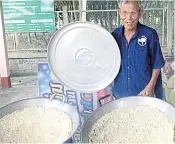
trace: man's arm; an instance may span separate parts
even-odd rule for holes
[[[153,69],[152,76],[150,81],[146,87],[145,88],[145,89],[140,92],[139,95],[150,96],[154,96],[154,90],[157,80],[158,77],[160,73],[160,69]]]
[[[157,80],[158,77],[160,73],[160,69],[153,69],[152,76],[150,81],[147,86],[151,86],[155,87]]]

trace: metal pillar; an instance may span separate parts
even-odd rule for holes
[[[79,0],[79,4],[80,16],[80,21],[86,21],[86,12],[87,0]]]
[[[67,25],[69,23],[68,18],[68,11],[67,6],[63,6],[63,19],[64,25]]]
[[[174,49],[173,54],[175,54],[175,1],[173,1],[174,5]],[[175,58],[175,55],[174,56]]]
[[[172,26],[173,22],[172,24],[173,10],[173,5],[171,1],[169,1],[168,4],[167,11],[168,9],[167,18],[167,44],[168,48],[167,46],[168,52],[169,56],[171,53],[171,51],[173,43],[173,24]]]
[[[82,21],[86,21],[86,10],[87,0],[82,0],[82,11],[83,9],[82,16]]]

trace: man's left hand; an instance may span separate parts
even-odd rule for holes
[[[147,85],[144,90],[143,90],[137,95],[144,96],[154,96],[154,86]]]

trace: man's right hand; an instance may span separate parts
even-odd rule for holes
[[[143,90],[137,95],[144,96],[154,96],[154,86],[151,86],[147,85],[144,90]]]

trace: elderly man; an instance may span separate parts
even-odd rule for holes
[[[114,81],[114,86],[112,91],[114,96],[117,98],[129,96],[134,96],[138,95],[147,96],[154,96],[154,95],[158,98],[163,99],[163,91],[161,77],[160,69],[164,66],[165,63],[162,54],[157,33],[154,29],[151,28],[140,23],[139,20],[142,15],[142,9],[139,1],[125,0],[120,3],[119,13],[123,26],[116,28],[112,33],[112,34],[119,46],[121,54],[121,67],[119,72],[117,76]]]

